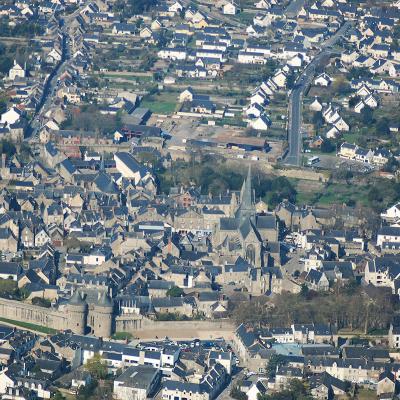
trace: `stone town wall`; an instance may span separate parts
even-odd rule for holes
[[[33,305],[11,300],[0,299],[0,317],[18,321],[30,323],[47,327],[59,330],[66,329],[68,328],[68,315],[57,311]]]
[[[129,332],[141,338],[162,337],[167,336],[173,338],[214,338],[223,337],[231,341],[235,328],[234,324],[230,320],[212,321],[155,321],[142,316],[116,316],[116,332]],[[0,299],[0,317],[17,321],[30,323],[58,330],[71,329],[75,328],[69,325],[69,318],[67,313],[41,307],[17,301],[4,299]]]

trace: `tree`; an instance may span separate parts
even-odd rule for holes
[[[321,146],[321,151],[324,153],[331,153],[335,150],[335,146],[329,138],[325,138],[322,143]]]
[[[243,392],[242,392],[238,386],[233,386],[230,392],[230,396],[234,399],[239,400],[247,400],[248,398],[248,396]]]
[[[49,299],[38,297],[34,297],[32,300],[32,304],[35,305],[42,307],[49,308],[51,307],[51,303]]]
[[[174,297],[180,297],[184,296],[184,290],[176,286],[171,287],[166,293],[167,296]]]
[[[321,111],[316,111],[318,112],[314,112],[312,119],[312,122],[316,130],[317,130],[322,127],[322,126],[324,122],[323,116]]]
[[[386,172],[390,172],[394,173],[398,170],[399,166],[399,162],[393,157],[391,157],[388,161],[386,165],[384,167],[384,171]]]
[[[29,162],[31,155],[31,150],[30,146],[27,142],[23,142],[20,147],[20,152],[19,152],[21,157],[24,162]]]
[[[347,75],[347,79],[350,81],[353,79],[357,79],[362,78],[367,79],[371,77],[372,75],[368,68],[352,68]]]
[[[8,298],[16,294],[18,290],[18,288],[17,284],[14,280],[10,279],[0,279],[0,297],[3,297]]]
[[[270,378],[274,378],[276,373],[277,367],[284,365],[286,361],[284,356],[283,356],[279,354],[273,354],[270,358],[267,365],[266,370],[266,372],[269,377]]]
[[[65,400],[65,398],[58,390],[53,397],[52,399],[55,400]]]
[[[263,395],[258,395],[258,400],[310,400],[313,398],[309,394],[308,387],[301,381],[297,379],[294,379],[290,381],[288,389],[275,393]]]
[[[338,180],[344,180],[348,181],[349,180],[353,177],[353,173],[345,167],[341,167],[336,171],[335,176],[335,178]]]
[[[287,89],[293,89],[296,79],[296,77],[294,73],[292,71],[287,77],[286,81],[286,85]]]
[[[302,284],[301,286],[300,295],[305,298],[308,296],[309,290],[308,286],[306,284]]]
[[[350,108],[354,108],[361,100],[361,97],[357,95],[352,97],[349,100],[349,106]]]
[[[96,353],[92,358],[88,360],[85,367],[88,372],[96,379],[104,379],[108,376],[107,366],[102,359],[100,355],[101,354]]]
[[[360,114],[362,123],[367,126],[372,124],[374,120],[373,115],[373,110],[367,105],[362,109]]]
[[[377,136],[389,136],[390,134],[389,121],[386,119],[388,118],[382,118],[378,120],[375,127],[375,132]]]
[[[92,380],[89,384],[85,385],[79,387],[76,398],[78,400],[89,400],[92,396],[97,386],[97,382],[96,380]]]
[[[344,77],[340,77],[336,79],[333,84],[333,88],[336,93],[340,95],[344,95],[348,93],[351,89],[350,85],[347,83]]]
[[[13,142],[3,139],[0,143],[0,154],[6,154],[8,158],[9,157],[13,156],[16,152],[16,148]]]

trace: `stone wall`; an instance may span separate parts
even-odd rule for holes
[[[116,319],[116,332],[129,332],[141,338],[167,337],[176,338],[212,338],[223,337],[231,341],[235,328],[234,324],[230,320],[212,321],[155,321],[142,316],[118,316]],[[58,330],[71,329],[75,328],[69,325],[69,317],[67,313],[41,307],[12,300],[0,299],[0,317],[22,322],[30,323]]]
[[[0,317],[18,321],[30,323],[47,327],[59,330],[66,329],[68,328],[68,315],[55,310],[45,308],[12,300],[0,299]]]

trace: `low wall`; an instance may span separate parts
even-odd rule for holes
[[[227,320],[215,321],[155,321],[145,318],[132,318],[121,316],[116,318],[116,332],[128,332],[139,338],[153,338],[157,337],[162,338],[167,336],[171,338],[189,339],[192,338],[209,339],[223,337],[228,340],[232,340],[233,334],[235,330],[235,326],[232,321]]]

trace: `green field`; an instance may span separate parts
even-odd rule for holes
[[[176,102],[171,102],[151,101],[142,101],[141,105],[142,107],[150,109],[153,113],[160,114],[164,114],[166,115],[171,114],[175,112],[176,104]]]
[[[316,204],[323,205],[339,204],[346,203],[350,200],[355,201],[353,202],[364,204],[366,200],[367,194],[366,189],[362,186],[358,186],[355,188],[354,184],[350,185],[342,184],[331,184],[326,187],[320,193],[315,195]]]
[[[24,328],[46,334],[53,334],[57,333],[57,330],[50,328],[38,325],[25,322],[8,319],[1,317],[0,318],[0,322],[5,322],[19,327]]]
[[[296,204],[301,205],[307,205],[312,204],[314,199],[315,199],[315,194],[310,192],[298,192],[296,196]]]
[[[116,79],[120,78],[120,79],[136,81],[140,82],[141,81],[145,81],[150,82],[148,81],[153,81],[153,76],[149,76],[135,75],[135,73],[117,74],[110,73],[106,73],[101,76],[107,79]]]
[[[165,92],[157,95],[151,96],[145,96],[141,102],[141,107],[148,108],[154,113],[159,114],[167,114],[165,115],[171,114],[175,112],[177,107],[177,94],[173,92]]]
[[[344,183],[331,183],[327,185],[320,186],[316,183],[308,182],[295,179],[289,179],[292,184],[296,189],[297,193],[296,198],[296,203],[300,205],[311,205],[328,206],[334,204],[348,203],[350,200],[361,205],[367,205],[367,194],[368,190],[363,186],[354,186],[354,184],[348,185]]]
[[[127,332],[116,332],[112,337],[112,339],[117,340],[130,340],[134,337],[133,336],[131,333]]]

